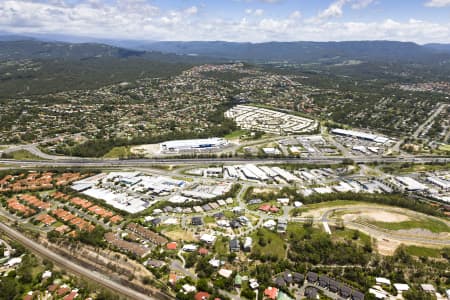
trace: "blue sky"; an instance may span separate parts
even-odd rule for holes
[[[368,40],[389,40],[412,41],[419,43],[437,42],[450,43],[450,0],[103,0],[0,0],[0,31],[23,34],[30,33],[75,35],[88,37],[116,39],[165,40],[217,40],[254,42],[311,40],[317,41]]]

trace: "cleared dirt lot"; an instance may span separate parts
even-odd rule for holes
[[[355,213],[344,214],[343,217],[344,221],[354,221],[360,219],[368,221],[385,222],[390,222],[394,223],[398,222],[402,222],[410,220],[410,217],[404,214],[379,210],[365,210]]]
[[[164,236],[165,235],[171,239],[174,240],[180,240],[190,242],[197,241],[192,232],[179,229],[180,230],[171,230],[164,232]]]
[[[131,152],[134,154],[141,154],[147,156],[152,156],[159,155],[160,153],[160,145],[158,144],[147,144],[143,145],[135,146],[131,148]]]
[[[407,209],[389,206],[366,203],[337,202],[322,203],[304,207],[306,210],[302,212],[301,217],[311,216],[318,222],[326,218],[332,225],[335,220],[340,219],[344,221],[345,227],[358,230],[370,236],[376,240],[376,248],[380,254],[387,255],[392,255],[397,248],[401,244],[435,248],[450,247],[450,222],[447,220],[430,216]]]

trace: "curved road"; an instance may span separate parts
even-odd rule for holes
[[[373,225],[366,223],[349,221],[344,223],[351,226],[348,227],[362,231],[366,231],[370,235],[374,237],[387,238],[397,241],[404,242],[419,243],[438,246],[450,246],[450,239],[446,238],[440,238],[432,237],[428,238],[425,236],[406,233],[399,233],[395,231],[391,230],[383,229]],[[321,222],[330,222],[329,216],[333,213],[340,211],[364,209],[375,209],[374,207],[366,206],[351,206],[347,207],[341,207],[331,208],[324,213],[320,219]],[[450,224],[445,220],[440,220],[443,221],[448,225]],[[426,216],[432,218],[432,216]]]
[[[19,242],[37,254],[50,260],[72,272],[80,275],[114,291],[131,299],[142,300],[155,300],[156,298],[140,293],[132,289],[115,282],[101,274],[84,268],[53,252],[36,242],[28,238],[18,231],[9,227],[2,223],[0,223],[0,230],[4,232],[13,239]]]

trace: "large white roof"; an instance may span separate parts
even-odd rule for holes
[[[337,128],[331,130],[332,133],[337,134],[351,136],[362,139],[371,140],[378,143],[386,143],[390,140],[389,139],[385,137],[372,134],[358,131],[342,129]]]
[[[208,138],[206,139],[198,139],[182,140],[178,140],[168,141],[161,143],[161,145],[167,148],[172,148],[193,147],[198,147],[202,145],[218,145],[223,144],[228,142],[225,139],[221,138]]]

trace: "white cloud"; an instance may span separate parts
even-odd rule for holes
[[[203,10],[195,6],[176,10],[164,10],[144,0],[115,0],[111,2],[92,0],[77,3],[54,0],[50,2],[37,2],[18,0],[0,0],[0,30],[15,33],[52,33],[107,38],[161,40],[218,40],[259,42],[276,40],[281,41],[310,40],[320,41],[337,40],[366,40],[383,39],[420,42],[450,42],[450,22],[440,23],[433,21],[413,19],[402,21],[394,19],[366,22],[354,22],[342,19],[333,19],[334,16],[342,16],[344,4],[355,3],[349,0],[337,0],[320,14],[325,19],[312,23],[302,18],[300,11],[295,11],[283,16],[267,16],[261,12],[261,17],[255,17],[256,9],[248,9],[246,18],[227,17],[216,18],[204,14]]]
[[[431,7],[443,7],[450,6],[450,0],[430,0],[424,4],[426,5],[424,6]]]
[[[245,12],[247,15],[262,16],[264,14],[264,10],[262,9],[254,9],[256,10],[250,9],[246,9]]]
[[[254,15],[257,16],[262,16],[264,14],[264,10],[262,9],[257,9],[254,11]]]
[[[343,15],[343,6],[351,0],[337,0],[329,5],[326,9],[320,12],[317,17],[319,19],[327,19],[333,17],[339,17]]]
[[[191,6],[193,7],[190,7],[186,9],[185,8],[185,13],[190,14],[188,15],[193,15],[197,14],[198,10],[199,9],[195,6]]]
[[[281,0],[258,0],[261,2],[273,4],[276,3],[283,1]]]
[[[297,11],[293,11],[289,16],[289,18],[294,19],[295,19],[301,18],[302,15],[300,11],[296,10]]]
[[[352,4],[352,9],[362,9],[368,6],[375,1],[373,0],[355,0],[357,1]]]

